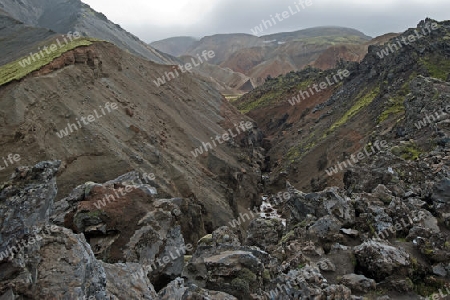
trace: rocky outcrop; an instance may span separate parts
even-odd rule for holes
[[[277,219],[271,219],[255,218],[250,224],[247,230],[247,235],[245,244],[248,245],[258,246],[260,248],[270,253],[275,250],[274,248],[282,237],[285,230],[281,220]]]
[[[168,284],[165,288],[158,293],[159,299],[162,300],[173,300],[192,299],[196,299],[209,300],[207,299],[216,300],[237,300],[237,298],[228,294],[222,292],[216,291],[211,291],[200,288],[196,285],[192,284],[186,287],[183,279],[178,277],[177,279]]]
[[[390,245],[385,244],[381,242],[370,240],[372,241],[367,241],[355,248],[354,251],[357,261],[359,267],[364,270],[365,273],[370,274],[370,277],[380,281],[386,277],[395,273],[400,274],[407,275],[408,268],[411,264],[409,254],[402,249],[398,249]]]
[[[0,295],[9,295],[10,298],[21,297],[32,299],[76,299],[94,297],[98,299],[118,299],[128,292],[129,299],[155,299],[156,293],[146,276],[137,276],[135,282],[129,279],[119,280],[117,275],[126,272],[130,275],[134,273],[142,273],[142,267],[138,265],[107,265],[96,259],[94,254],[83,234],[75,234],[71,230],[50,223],[49,219],[53,211],[53,201],[56,194],[56,184],[55,175],[60,165],[59,161],[45,161],[31,167],[19,167],[12,176],[10,181],[2,186],[0,207],[2,211],[0,218],[1,227],[0,250],[1,255],[0,266],[2,271],[0,275]],[[121,288],[127,291],[119,292]]]
[[[256,247],[241,246],[238,238],[226,227],[222,227],[215,231],[207,243],[199,243],[197,249],[186,267],[184,275],[188,278],[188,283],[193,283],[203,288],[222,291],[230,294],[240,299],[244,299],[249,298],[251,294],[261,292],[263,285],[263,281],[264,265],[269,262],[269,255],[263,251]]]
[[[159,299],[148,277],[147,278],[148,272],[140,264],[132,263],[119,263],[115,264],[101,263],[106,273],[106,289],[111,300],[128,299],[141,299],[146,300]]]
[[[157,191],[152,181],[136,172],[131,172],[103,184],[90,182],[77,187],[70,196],[63,199],[57,203],[53,219],[56,224],[67,227],[86,236],[97,258],[107,262],[119,262],[138,263],[149,271],[149,277],[158,290],[174,279],[181,275],[184,264],[184,255],[193,249],[193,244],[186,245],[182,233],[183,229],[200,233],[205,230],[200,227],[193,227],[192,218],[198,218],[196,224],[202,226],[201,215],[201,207],[194,205],[187,199],[178,198],[170,199],[156,199]],[[186,213],[181,213],[183,207]]]
[[[350,288],[353,292],[358,292],[367,293],[372,290],[376,290],[376,284],[375,280],[366,278],[364,275],[349,274],[342,277],[341,283],[346,286]]]

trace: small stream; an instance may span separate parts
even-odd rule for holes
[[[278,219],[282,221],[283,226],[286,226],[286,219],[282,218],[280,214],[278,213],[277,209],[273,207],[269,200],[270,198],[267,196],[263,196],[262,199],[262,203],[260,207],[260,216],[265,219]]]

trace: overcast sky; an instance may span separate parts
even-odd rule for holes
[[[284,11],[289,11],[289,6],[296,13],[296,4],[301,10],[294,15],[289,12],[289,17],[266,30],[262,34],[267,34],[286,31],[293,31],[318,26],[332,25],[355,28],[373,37],[389,32],[401,32],[410,27],[415,27],[420,20],[429,17],[440,21],[450,19],[450,0],[310,0],[312,5],[304,9],[298,4],[300,0],[126,0],[82,0],[94,9],[103,13],[112,21],[120,25],[146,42],[153,41],[175,36],[189,36],[200,37],[221,33],[245,33],[252,34],[251,29],[260,24],[262,20],[269,20],[271,15],[280,14]]]

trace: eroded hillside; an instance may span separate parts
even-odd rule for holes
[[[185,74],[158,88],[152,81],[166,72],[172,70],[172,66],[163,66],[138,58],[104,42],[95,42],[90,46],[80,47],[70,51],[43,68],[29,75],[25,79],[0,87],[1,123],[0,134],[2,142],[0,157],[6,157],[11,153],[21,155],[21,164],[33,164],[41,160],[52,159],[62,160],[58,178],[59,197],[63,197],[77,185],[89,181],[103,182],[132,170],[156,174],[155,184],[159,197],[183,197],[190,198],[204,206],[205,222],[200,226],[208,232],[233,217],[239,206],[246,207],[259,201],[257,189],[258,176],[249,140],[257,138],[257,130],[252,127],[250,131],[237,131],[235,126],[252,120],[241,115],[215,90],[206,82],[196,77]],[[192,153],[195,148],[230,130],[234,132],[234,137],[224,144],[219,144],[196,158]],[[11,167],[1,171],[1,180],[7,180]],[[82,117],[91,118],[91,122],[83,121]],[[113,103],[118,109],[110,109]]]

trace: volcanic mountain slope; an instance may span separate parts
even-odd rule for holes
[[[310,66],[324,70],[328,69],[335,68],[340,60],[349,61],[355,61],[360,62],[365,56],[368,52],[369,45],[381,45],[387,42],[391,39],[396,37],[400,34],[393,33],[389,33],[375,38],[363,44],[341,44],[332,46],[322,53],[320,55]]]
[[[292,72],[284,76],[271,80],[233,103],[243,112],[255,120],[266,135],[267,160],[272,162],[270,181],[275,185],[287,178],[293,185],[304,191],[316,191],[332,185],[342,186],[345,170],[339,169],[338,173],[328,177],[326,170],[338,163],[342,162],[371,143],[385,139],[398,144],[397,155],[409,158],[416,158],[419,153],[431,150],[433,144],[439,136],[431,136],[431,142],[418,137],[411,122],[406,126],[407,119],[421,120],[427,114],[439,109],[448,101],[446,87],[450,72],[448,39],[450,30],[448,21],[439,23],[439,28],[424,35],[421,28],[434,22],[428,19],[419,24],[418,30],[422,35],[421,39],[397,49],[391,52],[389,44],[369,47],[369,52],[361,63],[342,63],[335,69],[325,71],[309,68],[299,72]],[[420,76],[437,78],[423,79],[434,87],[432,96],[421,110],[413,116],[404,115],[413,98],[419,98],[416,82]],[[340,70],[347,69],[350,74],[348,78],[340,77],[336,83],[333,76],[337,75]],[[322,90],[317,87],[322,82],[334,84]],[[400,36],[407,37],[414,33],[415,28],[407,31]],[[382,54],[382,50],[389,50],[388,54]],[[398,43],[396,38],[388,43]],[[314,93],[314,83],[319,91]],[[303,98],[299,92],[303,90]]]
[[[176,63],[176,58],[158,51],[141,41],[135,36],[110,21],[102,14],[95,11],[79,0],[71,0],[62,2],[58,0],[42,0],[38,1],[30,0],[23,0],[19,1],[11,0],[5,0],[0,2],[0,8],[7,12],[10,16],[28,25],[39,28],[48,28],[60,34],[77,31],[86,36],[100,39],[110,41],[123,49],[128,49],[130,52],[159,63],[167,64]]]
[[[9,153],[20,154],[22,164],[33,164],[38,161],[48,159],[62,159],[58,182],[61,198],[77,185],[89,181],[103,182],[132,170],[156,174],[155,185],[160,197],[190,197],[203,205],[205,216],[203,225],[208,231],[222,224],[234,216],[240,206],[246,207],[259,201],[256,188],[259,178],[254,171],[251,145],[247,139],[257,139],[257,130],[244,132],[235,128],[235,124],[249,119],[240,115],[224,98],[205,81],[189,74],[183,74],[158,88],[152,82],[173,68],[153,63],[129,54],[106,42],[95,42],[89,46],[79,47],[66,53],[48,65],[20,80],[0,87],[0,104],[2,108],[0,115],[1,157],[7,157]],[[231,129],[235,138],[230,138],[228,142],[204,149],[202,154],[193,155],[194,149]],[[0,171],[2,180],[8,178],[11,168]],[[108,112],[106,105],[116,104],[119,109]],[[86,119],[89,115],[92,120],[86,124]]]
[[[225,95],[240,95],[253,89],[254,85],[250,77],[238,72],[236,72],[228,68],[224,68],[217,65],[211,64],[207,62],[203,62],[192,71],[196,74],[202,76],[211,82],[215,88]],[[198,59],[196,57],[188,56],[182,56],[178,58],[185,63],[191,63],[195,62],[198,63]]]
[[[194,44],[199,40],[193,37],[187,37],[183,36],[181,37],[173,37],[150,43],[151,46],[163,52],[171,55],[176,57],[181,56],[187,53],[192,47],[193,49]]]
[[[195,56],[205,50],[212,50],[216,52],[216,57],[210,62],[243,74],[249,77],[253,86],[261,85],[268,76],[274,77],[295,70],[299,70],[312,63],[325,51],[332,45],[346,43],[353,45],[358,45],[366,42],[371,38],[356,30],[348,28],[332,27],[318,27],[298,31],[281,33],[258,37],[247,34],[222,34],[205,37],[195,43],[183,54]],[[187,45],[185,38],[172,38],[172,39],[155,42],[151,44],[159,50],[169,49],[175,44],[179,50]]]
[[[244,49],[255,47],[260,47],[264,46],[264,42],[259,38],[255,36],[248,34],[216,34],[218,35],[207,36],[194,43],[190,49],[184,54],[187,55],[195,56],[205,50],[213,50],[216,55],[210,62],[214,64],[219,64],[226,60],[234,53],[239,50]]]
[[[21,22],[13,18],[4,11],[0,10],[0,38],[2,42],[0,44],[0,50],[2,54],[0,58],[0,66],[24,56],[29,55],[29,53],[38,49],[38,45],[51,37],[56,36],[55,32],[42,28],[38,28],[27,26]]]
[[[107,42],[94,41],[69,51],[26,77],[0,86],[0,139],[1,143],[0,190],[0,298],[13,299],[167,299],[320,299],[417,299],[437,293],[449,284],[450,164],[450,63],[450,21],[445,21],[417,41],[401,47],[371,46],[362,63],[339,63],[338,69],[325,71],[309,68],[272,79],[237,102],[239,108],[257,120],[267,137],[245,116],[240,115],[209,83],[194,75],[184,73],[156,89],[153,81],[176,67],[159,65],[128,53]],[[260,205],[259,192],[265,187],[268,202],[274,203],[284,219],[269,217],[273,211],[251,212],[245,209]],[[311,92],[334,79],[332,87],[302,99],[299,90]],[[241,121],[252,124],[245,133],[235,127]],[[205,147],[221,134],[224,142]],[[333,165],[345,159],[347,166],[340,170]],[[420,29],[435,22],[428,19],[419,24]],[[250,223],[244,235],[239,229],[246,222]],[[283,190],[283,200],[270,193]],[[267,150],[267,157],[261,156],[259,144]],[[183,256],[191,243],[192,256]],[[402,36],[414,35],[414,28]],[[324,174],[338,173],[327,179]],[[197,146],[205,150],[192,152]],[[337,184],[344,188],[325,186]]]

